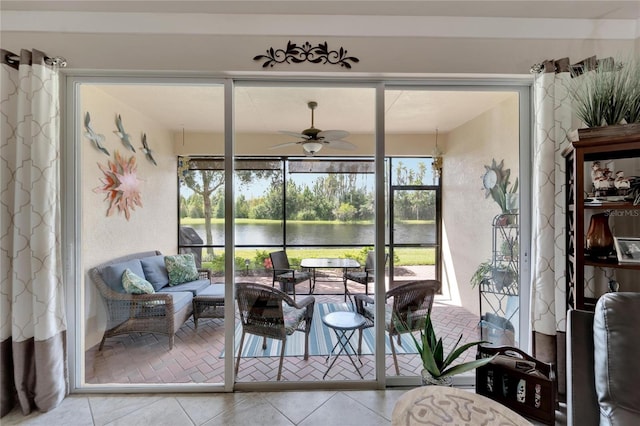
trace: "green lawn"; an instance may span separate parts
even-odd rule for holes
[[[349,248],[311,248],[307,249],[287,248],[287,254],[292,265],[297,266],[303,258],[356,258],[362,265],[366,256],[361,249]],[[395,250],[395,257],[394,266],[400,266],[435,265],[435,249],[431,248],[400,248]],[[264,265],[256,260],[257,257],[268,257],[268,252],[276,249],[248,249],[244,248],[235,250],[236,266],[236,270],[246,270],[245,259],[249,259],[249,270],[252,271],[264,269]],[[224,263],[224,250],[220,249],[214,249],[214,260],[203,260],[203,267],[209,268],[215,271],[222,271]],[[206,259],[205,255],[202,259]]]

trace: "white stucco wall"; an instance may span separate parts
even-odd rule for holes
[[[85,291],[86,344],[87,348],[99,341],[104,325],[104,310],[100,297],[86,273],[91,267],[117,257],[141,251],[159,250],[165,253],[175,253],[177,249],[177,212],[176,159],[171,142],[171,134],[159,123],[152,121],[141,112],[128,107],[125,99],[114,99],[95,86],[87,84],[80,89],[80,102],[79,133],[84,134],[84,117],[87,110],[91,116],[91,125],[94,131],[105,136],[104,144],[110,153],[109,157],[94,147],[85,136],[80,139],[81,161],[80,179],[83,287]],[[135,157],[143,205],[132,210],[128,221],[122,213],[105,216],[109,205],[105,198],[106,193],[94,191],[102,185],[100,179],[104,176],[98,167],[98,163],[107,168],[108,161],[115,162],[114,155],[116,150],[127,159]],[[115,119],[116,114],[121,114],[125,130],[130,134],[136,153],[128,151],[114,132],[116,128]],[[148,145],[155,150],[156,167],[143,155],[141,138],[143,131],[147,136]]]
[[[638,45],[637,40],[563,39],[433,37],[337,37],[329,35],[320,37],[294,36],[261,36],[189,34],[118,34],[19,32],[4,31],[2,35],[2,47],[11,51],[34,47],[53,55],[64,56],[69,62],[69,67],[77,69],[170,71],[195,71],[205,73],[230,72],[262,72],[266,75],[283,72],[335,73],[346,76],[361,73],[425,73],[450,75],[459,74],[528,74],[531,66],[546,59],[569,57],[575,62],[594,55],[604,57],[631,51]],[[263,70],[261,61],[253,61],[254,56],[262,54],[271,47],[278,49],[285,48],[289,40],[301,44],[307,41],[314,45],[327,41],[330,49],[346,48],[348,53],[358,58],[359,62],[349,69],[334,65],[305,63],[280,65]]]
[[[491,197],[485,198],[481,177],[485,171],[485,165],[491,165],[492,158],[499,162],[504,159],[504,169],[511,168],[511,183],[518,174],[519,154],[518,99],[515,93],[511,98],[489,111],[466,123],[448,134],[444,159],[442,188],[443,200],[443,288],[449,291],[452,303],[460,304],[475,313],[479,314],[479,302],[478,289],[471,287],[470,280],[478,265],[491,258],[492,226],[492,218],[501,212],[500,208]]]

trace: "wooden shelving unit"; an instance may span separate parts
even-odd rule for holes
[[[620,202],[608,202],[596,205],[585,204],[586,195],[591,189],[585,185],[587,167],[594,161],[608,161],[617,159],[640,158],[640,124],[630,124],[578,130],[578,139],[572,142],[572,148],[564,153],[567,163],[567,224],[567,303],[570,308],[585,310],[593,310],[598,298],[585,297],[584,287],[585,283],[585,267],[592,267],[634,270],[640,271],[640,264],[620,264],[614,255],[606,259],[591,258],[585,251],[586,236],[585,223],[590,213],[601,213],[607,211],[615,211],[638,212],[638,214],[616,215],[616,220],[640,220],[640,206],[630,201]]]

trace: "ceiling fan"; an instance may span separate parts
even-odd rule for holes
[[[311,111],[311,127],[302,131],[301,133],[288,131],[280,131],[280,133],[303,139],[302,140],[280,144],[273,146],[269,149],[276,149],[299,144],[303,148],[305,155],[312,156],[321,150],[324,145],[329,146],[332,148],[344,150],[352,150],[356,148],[355,145],[342,139],[349,136],[349,132],[342,130],[329,130],[323,131],[314,127],[314,111],[318,104],[314,100],[306,103]]]

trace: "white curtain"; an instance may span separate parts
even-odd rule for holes
[[[564,395],[566,384],[566,353],[565,340],[567,303],[566,286],[567,282],[566,259],[566,221],[568,212],[566,208],[566,161],[562,153],[571,146],[569,135],[575,128],[572,111],[570,93],[572,74],[571,70],[577,68],[586,71],[594,68],[597,61],[594,56],[571,66],[568,58],[546,61],[539,65],[534,84],[534,99],[535,121],[533,151],[533,217],[531,302],[533,355],[542,361],[554,363],[557,367],[559,392]]]
[[[572,122],[571,106],[569,94],[570,75],[568,59],[560,61],[547,61],[542,64],[543,70],[535,76],[534,93],[535,123],[533,157],[533,204],[532,291],[532,331],[552,336],[558,331],[565,331],[566,303],[566,236],[565,232],[566,216],[565,182],[566,176],[566,166],[562,151],[571,145],[568,138]]]
[[[1,234],[0,271],[1,288],[0,305],[2,320],[0,335],[2,347],[2,415],[6,414],[18,403],[23,413],[27,414],[33,410],[47,411],[56,407],[68,393],[66,342],[66,329],[60,243],[60,193],[59,78],[57,66],[48,65],[49,60],[42,52],[22,50],[19,57],[2,49],[1,94],[1,126],[2,139],[0,148],[1,188],[0,230]]]

